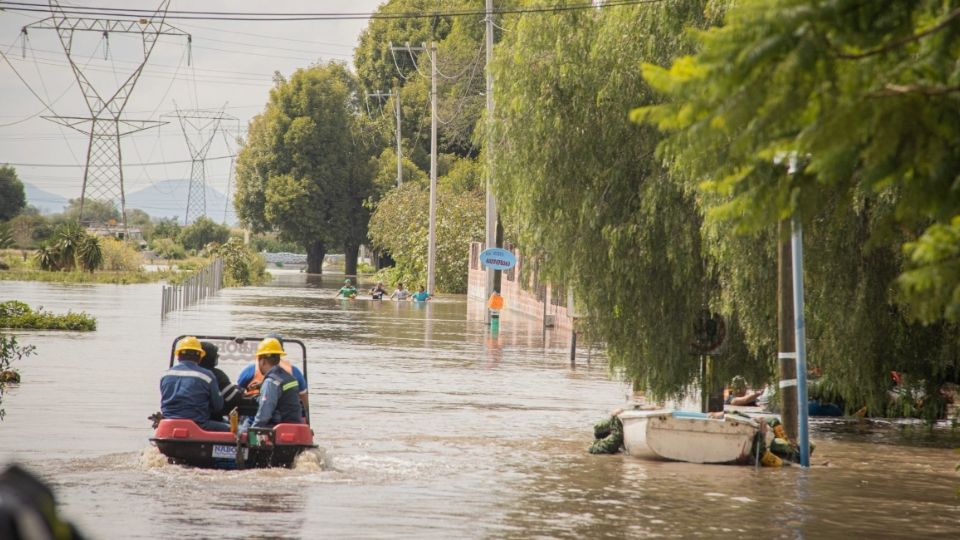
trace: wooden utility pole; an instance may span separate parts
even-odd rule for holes
[[[792,266],[792,256],[790,234],[790,222],[782,220],[778,223],[778,343],[779,384],[781,407],[781,418],[786,434],[790,440],[798,440],[798,416],[795,323],[793,301]]]

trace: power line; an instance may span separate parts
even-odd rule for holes
[[[486,16],[486,10],[471,9],[422,12],[297,12],[285,13],[218,11],[168,10],[165,19],[186,20],[277,22],[315,21],[330,20],[406,19],[472,16]],[[592,2],[573,3],[564,5],[493,9],[493,15],[515,15],[564,12],[658,3],[664,0],[611,0],[596,4]],[[154,12],[146,9],[72,6],[62,9],[64,13],[81,16],[106,16],[139,19]],[[0,1],[0,8],[11,11],[34,12],[47,12],[48,8],[45,4],[26,2]]]
[[[1,164],[17,167],[57,168],[84,168],[83,164],[71,164],[31,163],[22,163],[8,162],[0,160]],[[140,167],[191,163],[193,160],[174,160],[167,161],[140,163],[124,163],[124,166],[142,166]],[[212,160],[229,159],[236,157],[236,154],[227,155],[205,158],[208,161]]]

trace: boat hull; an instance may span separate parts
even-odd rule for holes
[[[238,444],[236,435],[228,432],[211,432],[200,429],[194,422],[187,420],[162,420],[150,440],[171,463],[198,467],[230,469],[241,468],[291,467],[299,454],[314,447],[311,429],[304,424],[280,424],[274,428],[272,436],[260,444],[250,445],[247,436],[242,435]]]
[[[749,461],[754,438],[760,426],[754,421],[729,415],[721,419],[711,418],[703,414],[664,410],[649,411],[626,411],[620,415],[624,434],[624,445],[628,454],[639,457],[696,463],[740,463]]]

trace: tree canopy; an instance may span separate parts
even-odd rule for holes
[[[722,25],[697,33],[698,52],[677,58],[669,64],[645,61],[643,76],[667,98],[663,104],[639,103],[633,118],[655,124],[670,134],[657,153],[677,179],[682,179],[702,197],[711,242],[721,276],[748,276],[757,252],[770,253],[777,221],[798,215],[805,225],[807,314],[811,362],[823,368],[835,393],[851,402],[883,410],[891,369],[926,382],[928,413],[938,406],[940,382],[957,378],[956,328],[942,323],[923,328],[904,316],[910,312],[929,322],[957,312],[960,278],[952,218],[960,212],[960,193],[955,187],[960,165],[956,63],[958,10],[954,2],[853,1],[820,2],[748,0],[732,3]],[[758,335],[775,335],[756,283],[729,280],[724,291],[726,306]],[[900,276],[905,306],[896,305],[895,279],[904,269],[903,244],[914,270]],[[733,240],[730,230],[749,235]]]
[[[277,230],[283,238],[303,244],[308,253],[308,272],[321,273],[323,257],[329,247],[344,247],[348,273],[355,273],[356,253],[366,234],[368,211],[362,204],[372,193],[373,167],[371,158],[376,155],[375,133],[359,114],[358,82],[342,63],[331,62],[297,70],[287,81],[279,77],[264,111],[251,121],[248,134],[237,160],[237,185],[234,203],[241,220],[256,231]]]
[[[661,396],[681,394],[698,375],[699,361],[690,346],[695,322],[720,292],[701,238],[701,217],[696,196],[652,158],[661,137],[654,128],[632,124],[627,112],[638,103],[656,103],[660,98],[646,85],[637,69],[640,61],[667,63],[676,55],[694,50],[685,28],[704,27],[716,17],[707,1],[675,1],[647,5],[572,12],[546,17],[523,17],[505,31],[495,56],[496,104],[493,131],[497,151],[493,177],[508,236],[518,241],[526,255],[540,255],[545,279],[573,286],[593,331],[606,342],[612,366],[639,387]],[[724,374],[766,372],[765,364],[744,353],[735,318],[730,319],[732,337],[727,357],[719,365]]]
[[[223,225],[217,223],[205,216],[201,216],[192,223],[180,230],[178,238],[180,242],[186,249],[201,250],[209,244],[213,243],[221,245],[227,242],[230,237],[230,229]]]
[[[401,282],[413,290],[418,284],[426,286],[429,196],[429,190],[424,182],[409,182],[389,192],[382,200],[370,220],[370,236],[374,246],[390,253],[396,264],[389,272],[388,280],[394,284]],[[465,293],[467,284],[469,243],[483,238],[484,199],[478,192],[455,190],[444,183],[438,188],[437,209],[436,292]]]
[[[0,166],[0,222],[9,220],[16,216],[26,205],[26,200],[24,186],[18,177],[14,168],[8,165]]]

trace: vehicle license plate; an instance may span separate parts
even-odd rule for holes
[[[236,459],[236,447],[227,445],[213,445],[212,458]]]

